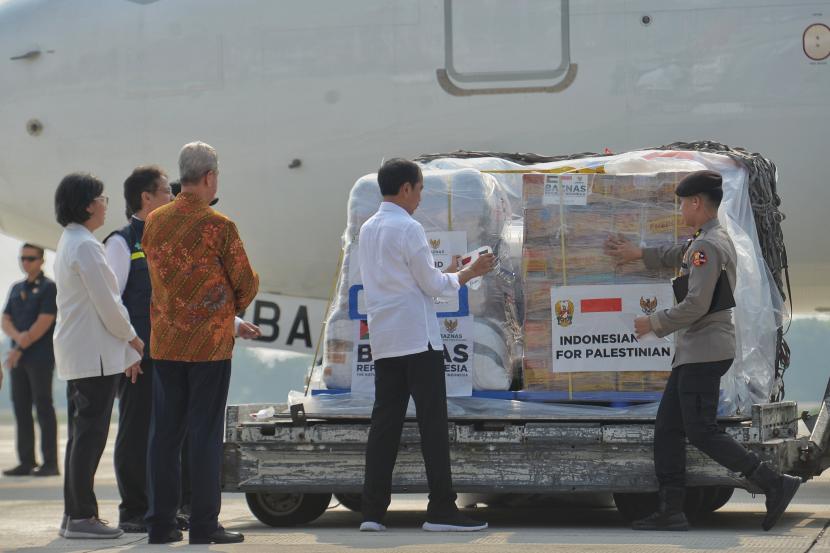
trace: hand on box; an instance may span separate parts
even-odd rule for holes
[[[620,235],[610,237],[605,241],[604,249],[605,253],[613,258],[616,264],[619,265],[638,260],[642,258],[642,250]]]
[[[641,316],[634,319],[635,334],[638,339],[649,333],[653,331],[650,319],[648,316]]]

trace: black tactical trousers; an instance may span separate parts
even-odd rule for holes
[[[686,453],[686,438],[698,449],[733,472],[749,474],[757,467],[759,460],[755,454],[747,450],[717,426],[717,414],[720,378],[727,372],[732,363],[732,359],[723,361],[681,365],[672,370],[659,407],[655,426],[654,449],[654,459],[656,474],[661,487],[685,487]]]
[[[427,513],[440,516],[454,512],[456,496],[453,492],[450,463],[446,395],[443,354],[430,347],[429,351],[375,361],[375,398],[367,446],[362,508],[364,520],[382,522],[391,499],[392,474],[399,448],[402,430],[410,395],[414,400],[421,439],[421,446],[430,493]]]
[[[57,424],[52,393],[54,363],[30,363],[23,358],[15,368],[9,370],[11,382],[11,393],[16,423],[17,450],[20,464],[25,466],[34,467],[36,463],[35,456],[35,437],[32,410],[34,404],[41,433],[42,464],[57,467]]]
[[[139,375],[135,383],[123,376],[118,383],[119,422],[114,454],[114,463],[116,478],[121,499],[119,507],[119,518],[121,522],[144,518],[148,507],[146,488],[147,458],[147,449],[152,401],[153,362],[147,357],[140,362],[143,374]]]

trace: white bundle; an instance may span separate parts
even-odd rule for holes
[[[503,265],[502,274],[511,274],[510,253],[504,238],[511,219],[510,199],[496,178],[473,169],[425,170],[421,202],[414,215],[427,232],[448,231],[462,231],[466,234],[467,251],[487,245],[491,247]],[[343,239],[343,260],[336,293],[327,321],[323,361],[323,381],[328,388],[350,389],[356,339],[355,322],[349,318],[349,292],[359,277],[357,253],[359,231],[362,224],[376,212],[382,200],[375,173],[359,179],[351,190],[348,205],[347,227]],[[517,340],[513,326],[506,324],[506,311],[513,311],[512,282],[508,287],[503,276],[492,274],[485,277],[479,290],[468,290],[470,314],[474,316],[473,385],[474,390],[507,390],[513,378],[511,347]]]

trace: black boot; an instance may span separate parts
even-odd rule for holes
[[[678,531],[686,531],[690,528],[683,510],[685,495],[685,488],[673,487],[662,487],[659,491],[659,497],[658,510],[645,518],[632,522],[632,528],[636,530],[655,530]]]
[[[763,490],[766,496],[766,505],[767,513],[762,523],[762,528],[768,532],[778,521],[793,498],[801,483],[799,478],[779,473],[773,469],[766,463],[761,463],[752,474],[748,476],[749,480]]]

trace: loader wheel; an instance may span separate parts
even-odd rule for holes
[[[715,486],[717,487],[706,488],[706,493],[701,508],[701,514],[704,515],[710,514],[716,511],[725,505],[731,498],[734,492],[735,488],[728,486]]]
[[[629,522],[643,518],[649,515],[657,510],[658,502],[658,496],[657,492],[652,492],[648,493],[614,493],[613,495],[615,504],[619,513]]]
[[[624,518],[629,521],[637,520],[645,517],[656,511],[658,507],[658,495],[655,491],[650,493],[613,493],[614,499],[617,509]],[[684,505],[684,512],[689,520],[696,520],[703,512],[703,503],[704,497],[703,488],[697,487],[687,487]]]
[[[267,525],[274,527],[284,527],[307,523],[316,519],[325,512],[331,500],[331,494],[319,494],[250,492],[245,494],[249,508],[257,519]]]
[[[334,494],[335,499],[344,507],[351,511],[359,513],[362,511],[362,495],[359,493],[341,493],[339,494]]]

